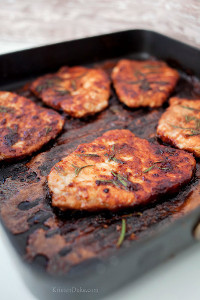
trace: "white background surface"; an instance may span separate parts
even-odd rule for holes
[[[196,47],[200,47],[200,0],[194,0],[189,1],[185,0],[175,1],[158,0],[153,2],[145,0],[137,1],[126,0],[108,1],[104,0],[100,1],[89,1],[76,0],[72,1],[56,0],[52,1],[42,0],[28,1],[30,0],[10,0],[6,1],[0,0],[0,53],[4,53],[27,48],[38,45],[81,37],[127,29],[140,28],[152,29],[186,42]],[[123,299],[128,300],[189,300],[200,300],[200,244],[197,245],[185,251],[174,258],[153,270],[135,282],[125,287],[118,292],[109,296],[105,300],[119,300]],[[36,300],[26,288],[15,267],[15,262],[12,254],[5,246],[1,228],[0,229],[0,300]]]

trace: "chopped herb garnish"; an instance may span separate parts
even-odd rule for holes
[[[185,122],[188,123],[191,121],[195,121],[196,127],[195,129],[199,129],[200,127],[200,119],[194,116],[186,115],[185,118]]]
[[[117,242],[117,247],[120,247],[123,242],[125,238],[126,230],[126,220],[124,219],[122,219],[121,230],[121,232],[119,238]]]
[[[112,171],[111,170],[111,174],[115,177],[116,177],[119,182],[125,187],[127,188],[128,186],[128,182],[127,178],[126,178],[123,176],[119,174]]]
[[[76,82],[75,80],[71,80],[71,86],[73,90],[76,90],[77,89]]]
[[[75,174],[77,177],[83,168],[84,170],[84,168],[93,166],[95,165],[87,165],[80,167],[78,167],[72,164],[72,165],[75,169]]]
[[[191,128],[187,128],[175,125],[171,124],[168,124],[174,128],[186,130],[191,130]]]
[[[96,180],[96,184],[98,185],[103,184],[112,184],[118,187],[120,187],[120,185],[117,181],[113,180]]]
[[[124,162],[120,160],[115,157],[110,158],[115,162],[120,164],[124,164]]]
[[[158,169],[165,170],[169,170],[169,168],[167,167],[158,167]]]
[[[186,106],[182,105],[180,105],[181,107],[189,110],[196,111],[200,112],[200,109],[198,109]]]
[[[111,173],[114,177],[114,179],[102,180],[97,180],[96,183],[97,185],[104,184],[112,184],[120,188],[125,187],[126,190],[130,190],[134,189],[134,184],[125,177],[113,171],[111,171]]]
[[[14,113],[15,110],[13,109],[15,108],[3,106],[0,106],[0,113]]]
[[[46,127],[45,130],[46,135],[52,131],[52,127]]]
[[[191,132],[193,133],[189,134],[186,134],[186,136],[195,136],[200,135],[200,131],[194,130],[192,128]]]
[[[70,91],[66,90],[55,90],[55,92],[61,96],[70,95],[71,94]]]
[[[144,170],[143,173],[146,173],[153,169],[157,164],[161,163],[165,163],[167,161],[158,161],[154,163],[150,166],[150,167]],[[157,167],[160,169],[167,169],[165,168]]]
[[[101,157],[99,155],[95,154],[76,154],[76,156],[81,157]]]
[[[63,173],[64,175],[64,169],[60,166],[55,166],[54,169],[59,173]]]
[[[117,163],[124,164],[124,162],[120,160],[115,157],[116,153],[114,152],[115,150],[115,146],[113,143],[112,148],[113,153],[109,155],[108,153],[107,153],[103,155],[108,157],[108,161],[110,162],[112,160]]]
[[[191,136],[200,135],[200,130],[197,130],[193,128],[187,128],[179,126],[174,125],[172,124],[168,124],[170,125],[174,128],[185,130],[187,130],[191,131],[191,134],[186,134],[186,136]]]
[[[153,165],[151,166],[142,172],[145,173],[146,173],[153,169],[155,165]]]
[[[38,92],[41,92],[45,89],[47,89],[57,85],[61,80],[62,82],[62,79],[60,78],[56,78],[52,79],[46,79],[43,84],[37,86],[36,89]]]

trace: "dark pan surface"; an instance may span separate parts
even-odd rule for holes
[[[25,259],[34,265],[38,265],[52,274],[61,274],[71,272],[79,265],[102,260],[118,252],[116,245],[120,232],[122,217],[127,220],[127,232],[122,247],[126,248],[146,236],[150,236],[158,230],[162,224],[167,225],[192,210],[200,204],[200,165],[198,159],[196,173],[192,181],[177,194],[170,198],[166,196],[147,207],[139,207],[116,213],[107,212],[95,213],[90,213],[71,211],[63,213],[51,207],[51,198],[49,194],[46,178],[52,166],[75,149],[79,144],[89,142],[100,136],[106,131],[113,129],[129,129],[137,136],[147,139],[153,143],[161,143],[156,136],[156,126],[161,115],[168,105],[167,103],[160,109],[144,109],[130,110],[119,102],[113,88],[109,108],[97,115],[80,120],[76,120],[66,116],[66,121],[64,129],[60,136],[30,158],[20,162],[11,164],[2,164],[0,174],[0,201],[1,217],[6,227],[10,232],[16,248]],[[200,83],[199,79],[173,61],[167,61],[171,66],[176,68],[180,71],[181,77],[173,94],[181,97],[200,98]],[[38,104],[42,105],[41,101],[33,96],[28,89],[29,83],[16,91],[20,94],[29,97]],[[110,73],[117,60],[116,59],[94,64],[100,66]],[[130,58],[144,59],[142,54],[138,54]]]

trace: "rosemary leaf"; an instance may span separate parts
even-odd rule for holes
[[[197,119],[194,117],[189,115],[185,115],[185,122],[188,123],[191,121]]]
[[[195,136],[200,135],[200,131],[192,131],[192,133],[190,134],[186,134],[186,136]]]
[[[124,162],[116,158],[115,155],[116,155],[114,151],[115,151],[115,143],[114,145],[113,143],[112,148],[113,153],[110,155],[107,153],[103,155],[108,157],[108,161],[110,162],[112,160],[117,163],[124,164]]]
[[[95,154],[76,154],[76,156],[81,157],[101,157],[99,155]]]
[[[126,220],[124,219],[122,219],[121,230],[121,232],[119,238],[117,242],[117,247],[120,247],[123,242],[125,238],[126,228]]]
[[[192,128],[187,128],[175,125],[171,124],[168,124],[174,128],[185,130],[192,130]]]
[[[71,86],[73,90],[76,90],[77,89],[76,82],[75,80],[71,80]]]
[[[61,81],[63,81],[59,78],[55,78],[51,79],[46,79],[43,83],[43,84],[37,86],[36,89],[38,92],[42,92],[45,88],[46,89],[53,87],[58,85],[57,84]]]
[[[186,106],[182,105],[180,105],[181,107],[189,110],[196,111],[200,112],[200,109],[198,109]]]
[[[153,169],[158,163],[165,163],[165,161],[157,161],[154,163],[148,168],[143,171],[143,173],[146,173]],[[161,169],[161,167],[157,167],[160,169]],[[162,169],[164,169],[163,167]]]
[[[191,134],[186,134],[186,136],[190,136],[199,135],[200,134],[200,130],[195,130],[197,129],[191,128],[186,128],[170,124],[173,128],[182,129],[183,130],[187,130],[191,131]],[[198,127],[196,128],[198,129]],[[199,126],[199,123],[198,124]]]
[[[124,164],[124,162],[120,160],[115,157],[110,158],[115,162],[120,164]]]
[[[0,113],[14,113],[14,108],[10,107],[2,106],[0,106]]]
[[[156,165],[153,165],[143,171],[143,173],[146,173],[153,169],[155,166]]]
[[[118,187],[120,187],[120,185],[117,181],[113,180],[96,180],[96,183],[101,184],[101,183],[104,184],[112,184]]]
[[[128,185],[127,178],[126,178],[119,174],[112,171],[111,170],[111,174],[115,177],[117,177],[118,180],[123,186],[128,187]]]
[[[46,127],[45,130],[46,135],[52,131],[52,127]]]
[[[62,167],[60,166],[55,166],[54,168],[57,172],[62,174],[63,176],[65,172],[64,171]]]
[[[77,177],[83,168],[84,170],[84,168],[93,166],[95,165],[87,165],[80,167],[78,167],[72,164],[72,165],[75,169],[75,174]]]
[[[54,91],[61,96],[70,95],[71,94],[70,91],[66,90],[58,90],[60,89]]]

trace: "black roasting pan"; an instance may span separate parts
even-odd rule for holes
[[[138,226],[138,239],[130,240],[127,232],[126,240],[119,249],[114,245],[109,245],[108,236],[116,238],[120,233],[109,228],[106,235],[106,228],[114,223],[120,226],[123,213],[113,215],[101,214],[101,221],[106,224],[102,236],[100,231],[94,234],[93,239],[106,239],[105,244],[109,250],[102,249],[95,257],[84,261],[72,267],[69,272],[50,274],[45,270],[46,262],[43,256],[38,254],[36,259],[31,262],[27,261],[26,244],[30,235],[36,230],[42,228],[46,230],[44,223],[52,213],[50,205],[38,215],[34,212],[32,216],[29,215],[29,228],[23,232],[12,232],[0,210],[1,221],[6,234],[17,254],[17,265],[26,284],[37,299],[100,299],[109,293],[116,290],[126,283],[134,279],[159,263],[164,261],[188,246],[195,243],[198,236],[195,229],[200,219],[200,189],[198,189],[199,182],[199,160],[197,160],[197,173],[190,187],[185,188],[177,195],[168,199],[161,199],[147,208],[141,208],[143,218],[147,218],[150,225],[146,224],[144,219],[138,224],[139,214],[129,218],[129,226]],[[195,85],[195,91],[198,95],[200,71],[200,50],[155,32],[144,30],[130,30],[44,46],[0,56],[0,90],[22,91],[19,89],[38,76],[55,71],[63,65],[103,65],[109,67],[109,63],[121,58],[126,57],[141,59],[152,57],[166,61],[172,66],[178,69],[182,75],[177,94],[182,92],[182,85],[186,94],[190,93],[191,85]],[[17,187],[19,176],[21,181],[23,176],[29,176],[30,184],[37,184],[34,172],[30,174],[25,167],[29,162],[31,158],[20,162],[8,164],[1,164],[0,169],[1,195],[0,202],[0,208],[10,199],[5,199],[2,192],[5,187],[6,181],[13,183],[8,187]],[[66,226],[70,226],[71,219],[76,229],[72,229],[78,234],[78,226],[87,228],[87,224],[93,226],[95,221],[99,231],[100,215],[80,214],[76,214],[75,219],[68,215],[61,215],[62,219],[66,217],[69,221]],[[144,127],[149,127],[144,114],[155,114],[157,119],[162,111],[151,112],[138,110],[133,112],[119,104],[115,104],[120,106],[134,117],[142,119]],[[92,129],[93,123],[95,132],[100,130],[93,119],[83,133],[86,137],[86,131]],[[51,143],[39,151],[51,153],[51,147],[57,148],[57,144]],[[182,210],[173,212],[171,202],[177,208],[180,201]],[[146,137],[141,128],[139,132],[133,125],[133,131],[137,134]],[[127,122],[120,119],[119,123],[114,123],[118,128]],[[150,117],[151,130],[155,130],[156,126]],[[46,161],[53,160],[52,156],[45,155]],[[85,120],[80,127],[86,126],[89,121]],[[184,206],[190,197],[192,204]],[[159,217],[151,223],[155,213]],[[111,100],[111,108],[114,100],[115,94]],[[101,121],[101,114],[96,117]],[[44,175],[48,174],[43,167]],[[60,141],[66,140],[60,136]],[[106,129],[110,126],[108,121]],[[32,157],[40,155],[36,153]],[[130,214],[126,210],[125,215]],[[70,129],[68,129],[69,135],[70,140]]]

